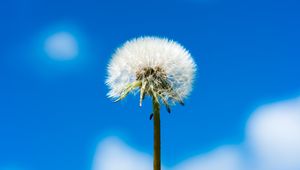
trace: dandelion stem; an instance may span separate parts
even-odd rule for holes
[[[154,126],[154,151],[153,168],[155,170],[161,170],[161,151],[160,144],[161,146],[160,139],[160,105],[157,99],[153,96],[153,102]]]

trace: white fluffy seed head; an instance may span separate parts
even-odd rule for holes
[[[191,91],[196,69],[196,65],[189,52],[179,44],[171,40],[155,37],[141,37],[127,42],[115,52],[108,66],[108,76],[106,82],[110,90],[107,97],[114,98],[120,98],[130,83],[131,84],[139,80],[147,83],[146,93],[150,94],[150,89],[154,90],[155,93],[159,93],[162,98],[166,101],[174,101],[186,98]],[[156,75],[143,75],[144,80],[139,77],[143,73],[148,69],[152,69],[154,71],[158,70]],[[168,86],[161,85],[160,79],[167,82]],[[154,82],[154,85],[150,84]]]

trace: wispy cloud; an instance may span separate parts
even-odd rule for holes
[[[78,46],[77,41],[73,35],[71,33],[67,32],[57,32],[47,38],[45,41],[44,49],[48,56],[54,59],[61,60],[68,60],[72,59],[78,55]]]
[[[242,163],[241,156],[239,152],[239,149],[233,146],[223,146],[209,153],[191,158],[181,163],[175,167],[175,170],[226,170],[241,170],[243,165]]]
[[[261,107],[256,111],[250,119],[247,128],[247,141],[251,149],[259,167],[263,170],[300,170],[300,160],[299,162],[300,154],[300,98],[297,99],[275,103],[273,104]]]
[[[246,126],[246,138],[244,143],[238,146],[221,146],[211,152],[202,154],[188,159],[169,169],[182,170],[240,170],[248,170],[252,169],[261,170],[300,170],[300,164],[299,160],[300,156],[300,98],[295,99],[289,100],[263,106],[257,109],[250,118]],[[150,155],[134,150],[117,138],[111,138],[104,139],[99,145],[95,156],[93,170],[152,170],[152,159]],[[245,151],[245,147],[250,150]]]
[[[152,161],[151,156],[141,152],[139,152],[131,148],[125,144],[119,139],[114,137],[110,137],[101,142],[98,147],[94,161],[93,170],[152,170]]]

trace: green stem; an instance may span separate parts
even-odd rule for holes
[[[161,170],[161,151],[160,144],[161,146],[160,139],[160,105],[157,100],[153,96],[153,108],[154,126],[154,152],[153,169],[156,170]]]

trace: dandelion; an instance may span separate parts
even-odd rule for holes
[[[192,86],[196,69],[196,65],[189,52],[179,44],[173,41],[156,37],[142,37],[127,42],[120,48],[116,52],[113,56],[108,66],[108,76],[106,82],[109,88],[108,97],[118,101],[122,100],[129,94],[139,94],[139,105],[141,106],[146,95],[152,97],[153,108],[153,112],[150,117],[154,119],[154,170],[160,170],[161,165],[160,156],[160,103],[164,105],[169,113],[171,112],[171,106],[177,103],[184,105],[184,99],[188,96],[192,89]]]

